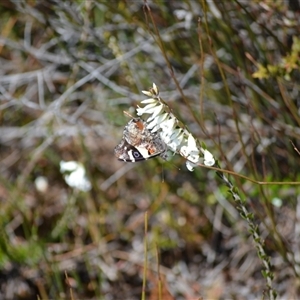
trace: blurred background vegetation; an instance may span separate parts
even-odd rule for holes
[[[112,151],[120,141],[124,126],[128,121],[122,110],[132,113],[139,101],[145,99],[140,90],[146,90],[155,82],[174,113],[215,156],[224,168],[257,180],[269,182],[299,181],[300,130],[299,103],[300,1],[188,1],[112,1],[11,1],[0,2],[0,199],[1,203],[0,216],[0,299],[140,299],[143,294],[148,299],[253,299],[266,295],[266,283],[261,273],[262,263],[257,255],[254,243],[225,186],[212,170],[198,168],[192,173],[187,171],[182,157],[174,156],[169,163],[158,158],[135,164],[118,162]],[[274,275],[273,285],[281,299],[299,298],[300,226],[300,203],[299,186],[290,184],[261,186],[237,177],[232,177],[254,215],[272,263]],[[61,161],[76,161],[84,166],[91,188],[83,191],[68,185],[60,169]]]

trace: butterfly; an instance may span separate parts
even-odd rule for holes
[[[137,162],[142,161],[158,156],[164,157],[166,150],[166,146],[164,142],[160,139],[159,133],[152,133],[147,127],[147,123],[140,118],[132,118],[125,127],[123,131],[123,137],[120,143],[115,147],[114,151],[115,155],[118,159],[127,162]]]

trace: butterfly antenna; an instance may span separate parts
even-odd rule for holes
[[[133,119],[136,118],[132,116],[129,112],[125,111],[123,111],[124,114]]]

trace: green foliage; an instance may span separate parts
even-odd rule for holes
[[[266,79],[270,77],[270,76],[277,77],[283,77],[286,81],[291,81],[291,75],[293,71],[299,71],[300,65],[299,61],[300,53],[300,40],[297,36],[293,36],[293,43],[291,48],[291,52],[285,56],[281,58],[281,62],[275,65],[270,65],[270,64],[265,67],[263,65],[259,64],[258,65],[258,70],[251,75],[255,78],[262,79]]]
[[[40,241],[31,240],[27,242],[20,243],[19,245],[13,245],[8,243],[8,239],[2,236],[0,250],[0,267],[4,267],[7,263],[15,263],[21,265],[36,266],[42,258],[43,254],[43,247]]]

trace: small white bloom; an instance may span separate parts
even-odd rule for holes
[[[152,96],[152,93],[148,91],[142,91],[143,94],[150,97]]]
[[[176,124],[176,119],[173,117],[171,117],[160,124],[160,129],[161,127],[162,131],[166,132],[170,132],[172,134]]]
[[[179,147],[182,143],[184,139],[184,134],[183,134],[181,129],[176,129],[173,131],[165,131],[161,133],[161,137],[162,139],[169,148],[170,149],[174,152],[177,152]]]
[[[186,164],[187,169],[192,172],[197,165],[198,164],[195,164],[189,161],[187,161]]]
[[[199,151],[197,147],[196,141],[192,135],[193,134],[189,134],[188,141],[188,147],[190,150],[191,151],[198,151],[199,154]]]
[[[38,176],[35,180],[34,182],[37,190],[42,193],[45,193],[47,190],[49,185],[48,183],[48,179],[46,177],[42,176]]]
[[[194,156],[194,155],[198,155],[200,152],[197,147],[196,142],[194,138],[190,133],[187,142],[187,144],[185,144],[181,147],[180,152],[180,154],[186,158],[191,155]]]
[[[149,104],[142,108],[143,109],[146,111],[150,110],[156,106],[158,104],[155,102],[151,103],[149,103]]]
[[[135,110],[137,111],[137,115],[140,116],[144,114],[152,114],[158,111],[159,114],[163,108],[163,105],[161,104],[157,105],[157,101],[156,103],[151,103],[142,108],[139,107]]]
[[[183,139],[183,132],[181,128],[177,128],[179,129],[175,129],[172,134],[171,137],[171,139],[175,139],[179,138],[179,137],[181,134]]]
[[[168,142],[168,147],[171,151],[176,152],[177,152],[177,150],[179,146],[179,144],[173,141],[169,143]]]
[[[148,118],[146,122],[148,123],[148,124],[147,129],[148,128],[151,128],[149,127],[150,125],[151,120],[152,122],[156,122],[156,124],[160,124],[160,123],[165,121],[168,117],[168,113],[166,113],[153,117],[153,114],[152,116]]]
[[[196,150],[192,150],[191,149],[187,157],[186,165],[189,171],[193,171],[196,166],[198,166],[198,164],[200,161],[199,151],[197,148]]]
[[[78,190],[85,191],[89,191],[91,188],[91,184],[89,180],[87,178],[85,174],[86,172],[82,164],[79,163],[75,161],[68,161],[70,162],[61,161],[60,164],[60,171],[61,173],[65,173],[64,178],[66,182],[70,187],[77,188]]]
[[[189,154],[188,146],[186,144],[182,146],[179,152],[180,154],[181,155],[186,158]]]
[[[184,138],[183,134],[182,134],[177,137],[178,138],[172,139],[171,137],[171,141],[168,143],[168,147],[174,152],[177,152],[179,147],[181,146],[179,145],[181,145]]]
[[[156,96],[157,94],[158,96],[159,92],[158,88],[155,83],[153,83],[153,90]]]
[[[67,172],[71,172],[77,169],[78,167],[78,163],[75,161],[71,161],[65,162],[67,161],[61,161],[60,164],[60,172],[63,173],[69,171]]]
[[[153,84],[153,88],[149,91],[142,91],[142,93],[150,97],[157,96],[159,95],[159,91],[158,88],[154,82]]]
[[[160,128],[159,124],[156,124],[151,130],[152,133],[154,133],[160,130]]]
[[[273,205],[277,207],[281,207],[283,203],[281,198],[276,197],[272,199],[271,201]]]
[[[192,153],[191,151],[187,157],[188,160],[194,163],[198,163],[199,161],[200,156],[199,155],[197,152],[192,151]]]
[[[162,112],[163,108],[163,104],[160,103],[153,109],[152,116],[154,118],[160,114]]]
[[[183,146],[181,148],[179,152],[181,155],[187,159],[186,165],[188,169],[188,170],[193,171],[194,167],[196,167],[199,162],[200,158],[199,154],[200,152],[198,148],[197,147],[196,141],[192,135],[190,133],[189,136],[187,140]]]
[[[141,103],[146,103],[144,104],[152,103],[156,103],[157,101],[157,100],[153,98],[149,98],[149,99],[142,100]]]
[[[159,104],[154,107],[153,108],[151,114],[155,117],[159,115],[162,111],[164,107],[163,104],[162,104],[158,102]],[[149,109],[147,113],[150,114]]]
[[[215,164],[215,160],[213,156],[209,151],[205,149],[203,153],[204,155],[204,164],[207,166],[213,166]]]
[[[152,117],[154,116],[149,117],[146,122],[148,123],[147,128],[150,130],[156,126],[156,125],[160,125],[160,123],[164,122],[168,115],[166,112],[165,114],[159,115],[154,118]]]
[[[163,131],[161,131],[160,134],[161,139],[163,140],[165,144],[169,144],[171,141],[171,137],[170,139],[171,135],[171,132]]]
[[[138,106],[137,105],[136,111],[138,116],[140,116],[144,114],[145,112],[144,108],[142,108]]]

